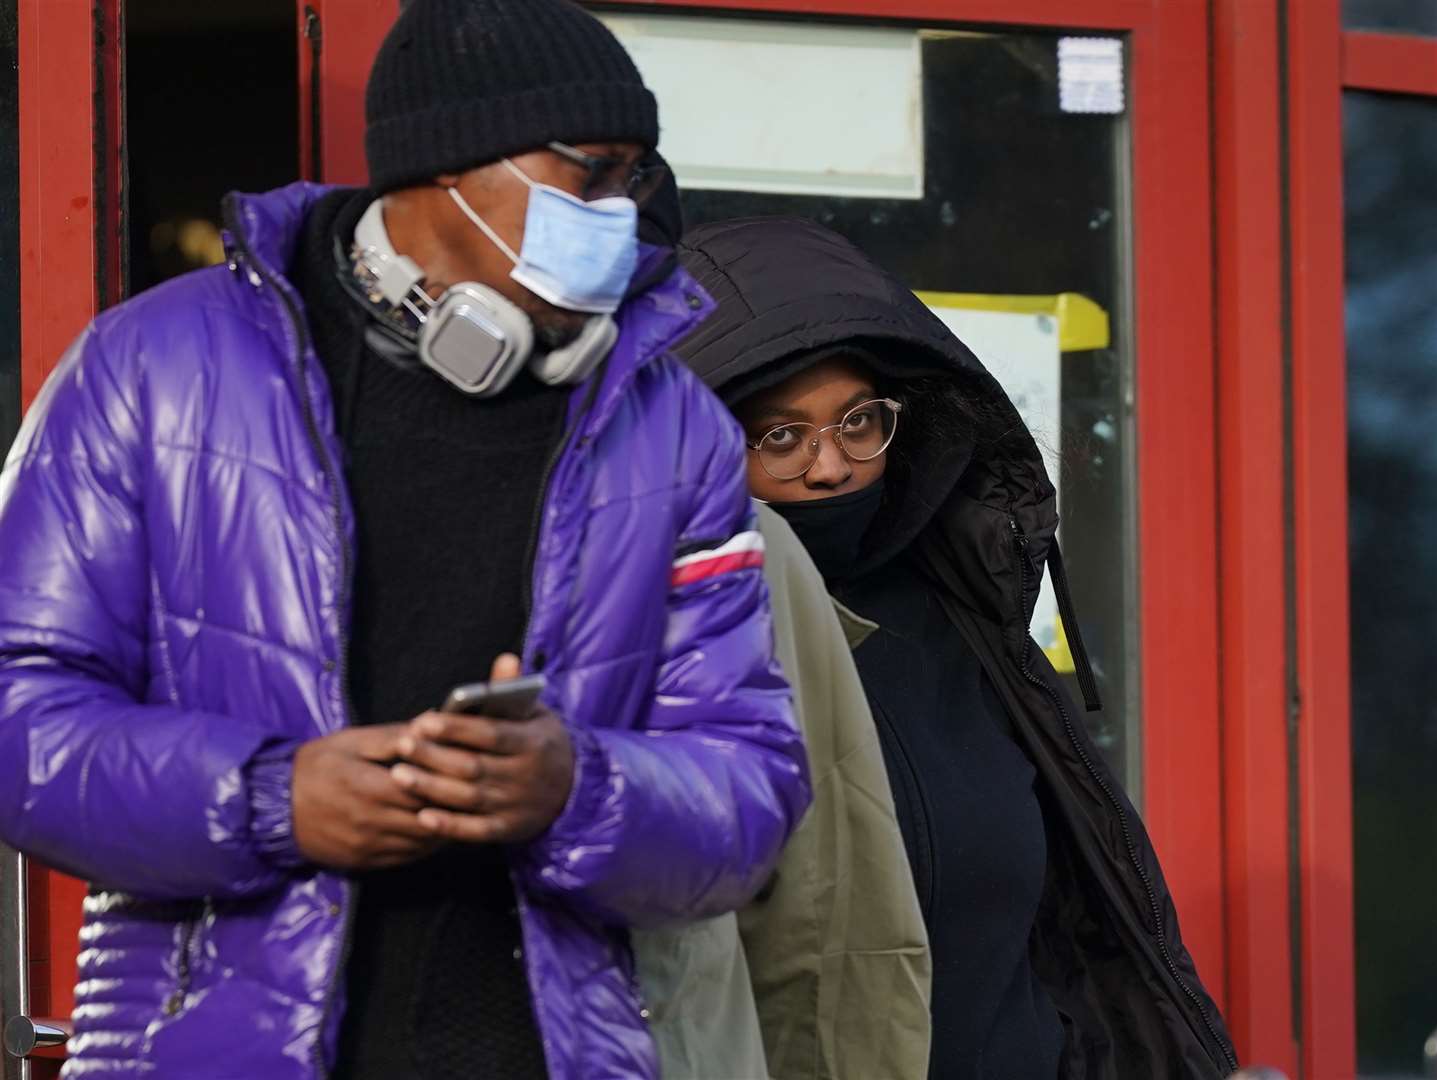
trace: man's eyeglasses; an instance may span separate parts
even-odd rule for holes
[[[890,399],[873,399],[854,406],[839,423],[822,427],[806,423],[790,423],[775,427],[747,448],[757,454],[766,473],[777,480],[793,480],[806,474],[818,460],[823,436],[832,430],[835,444],[853,462],[873,461],[887,450],[893,439],[902,404]]]
[[[641,206],[658,190],[668,173],[667,166],[654,162],[631,162],[621,158],[588,154],[572,146],[556,141],[547,144],[547,149],[569,161],[586,169],[588,174],[580,195],[584,202],[614,196],[630,198]]]

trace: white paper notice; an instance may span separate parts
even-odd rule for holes
[[[1124,111],[1124,78],[1123,41],[1117,38],[1063,37],[1058,42],[1058,61],[1060,104],[1063,113],[1120,114]]]
[[[922,40],[917,29],[683,16],[669,14],[605,14],[602,19],[621,40],[661,104],[664,153],[682,188],[873,198],[921,199],[924,194],[924,114]]]

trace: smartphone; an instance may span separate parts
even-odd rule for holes
[[[479,714],[500,719],[521,720],[529,717],[546,686],[546,679],[541,673],[496,683],[477,683],[460,686],[451,691],[442,709],[442,712],[475,715]]]

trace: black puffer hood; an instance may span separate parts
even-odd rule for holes
[[[871,569],[909,546],[927,529],[930,542],[971,545],[992,552],[1009,551],[1015,526],[1027,539],[1034,564],[1040,569],[1057,526],[1056,495],[1038,448],[1006,394],[974,354],[902,282],[879,267],[843,237],[811,221],[793,218],[751,218],[706,225],[687,234],[679,250],[681,262],[718,303],[718,309],[677,351],[729,405],[812,364],[828,347],[857,344],[891,384],[886,389],[906,406],[888,468],[890,506],[877,533],[869,538],[862,569]],[[1003,621],[1017,617],[1013,590],[1019,587],[1006,560],[981,559],[969,584]],[[1029,617],[1038,592],[1034,582],[1022,602]]]

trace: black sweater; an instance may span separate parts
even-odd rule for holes
[[[940,1080],[1056,1080],[1065,1037],[1059,1014],[1035,975],[1029,957],[1029,942],[1043,889],[1048,854],[1044,819],[1034,787],[1036,770],[1018,742],[1006,709],[975,654],[939,604],[936,587],[902,556],[839,590],[840,599],[881,627],[854,655],[873,709],[928,932],[933,959],[931,1079]]]
[[[525,626],[523,582],[546,466],[561,437],[568,395],[522,375],[504,395],[490,400],[469,399],[426,370],[382,358],[364,346],[364,309],[340,286],[335,256],[336,237],[347,251],[355,224],[373,196],[341,191],[322,200],[310,213],[294,268],[316,347],[330,382],[347,455],[346,476],[356,518],[353,612],[349,640],[349,688],[355,724],[400,722],[439,705],[453,685],[485,679],[497,654],[521,649]],[[358,898],[345,977],[347,995],[336,1080],[423,1076],[430,1080],[492,1076],[522,1080],[546,1076],[522,955],[520,926],[504,851],[497,847],[454,846],[414,866],[357,876]]]

